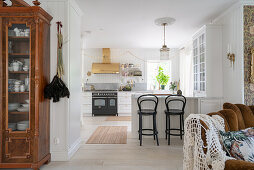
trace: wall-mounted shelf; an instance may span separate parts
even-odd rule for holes
[[[121,67],[121,75],[125,77],[142,77],[142,72],[140,67],[134,66],[133,65],[131,66],[128,64],[122,64]]]

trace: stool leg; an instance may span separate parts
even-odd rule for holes
[[[168,115],[166,113],[166,126],[165,135],[165,139],[167,139],[167,135],[168,125]]]
[[[182,141],[182,114],[180,114],[180,138]]]
[[[157,146],[159,146],[158,135],[157,127],[156,120],[156,115],[153,115],[153,119],[154,129],[153,130],[155,134],[157,143]]]
[[[184,113],[182,116],[182,120],[183,132],[183,136],[184,134]]]
[[[143,115],[139,114],[139,134],[140,146],[142,146],[142,116]]]
[[[170,132],[171,134],[170,127],[171,129],[170,122],[170,115],[168,115],[168,145],[170,145]]]
[[[154,120],[154,114],[153,117],[153,133],[154,141],[156,137],[154,136],[156,135],[155,130],[155,125],[156,127]]]

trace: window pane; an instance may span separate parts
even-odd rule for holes
[[[200,56],[200,60],[201,64],[203,62],[205,62],[205,54],[203,52]]]
[[[205,63],[201,63],[200,66],[200,72],[205,72]]]
[[[147,89],[152,90],[159,89],[159,85],[156,79],[156,77],[158,74],[159,67],[162,67],[164,72],[164,74],[169,75],[167,76],[171,77],[171,62],[169,61],[148,61],[147,64]],[[169,88],[169,84],[170,80],[169,80],[168,84],[165,89],[168,90]]]
[[[200,76],[200,81],[205,81],[205,73],[201,73]]]

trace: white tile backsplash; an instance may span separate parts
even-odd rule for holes
[[[159,60],[160,56],[160,52],[159,49],[111,49],[111,62],[114,63],[118,63],[122,64],[127,63],[131,63],[135,65],[140,65],[141,70],[144,76],[140,77],[130,77],[126,78],[119,75],[121,74],[93,74],[89,77],[87,76],[87,72],[92,70],[92,63],[101,63],[102,61],[102,49],[95,48],[93,49],[84,49],[82,55],[83,59],[82,74],[83,82],[85,83],[88,78],[88,83],[125,83],[129,80],[133,80],[137,83],[146,83],[146,64],[147,60]],[[170,54],[174,58],[179,58],[179,50],[177,49],[171,49]],[[179,72],[177,71],[173,71],[177,73]],[[175,68],[178,69],[179,67]]]

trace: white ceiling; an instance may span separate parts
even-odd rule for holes
[[[174,25],[167,27],[166,43],[170,48],[178,47],[190,40],[193,34],[203,25],[208,23],[233,4],[239,0],[77,0],[84,13],[82,26],[82,30],[86,37],[86,47],[89,48],[160,48],[163,42],[163,28],[155,25],[154,20],[161,17],[172,17],[176,19],[176,21]],[[87,35],[86,31],[91,31],[91,33]]]

